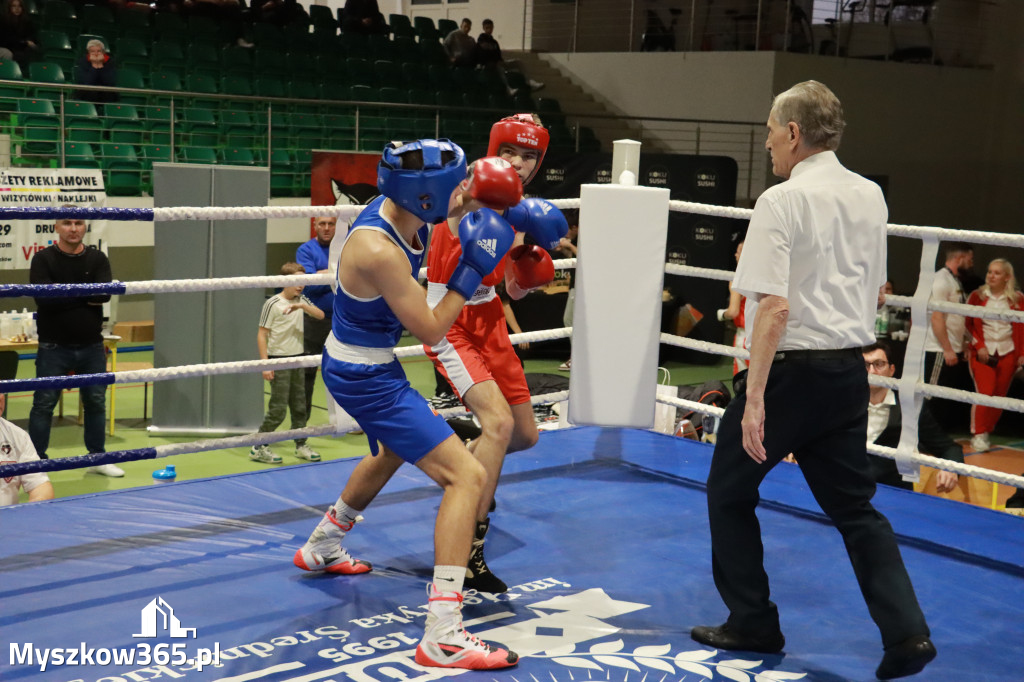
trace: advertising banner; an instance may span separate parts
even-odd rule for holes
[[[105,205],[106,197],[102,172],[97,169],[66,169],[0,168],[0,207],[58,207],[65,204],[87,207],[100,207]],[[0,217],[0,270],[15,270],[28,269],[33,255],[51,244],[55,240],[54,220],[7,220]],[[88,232],[84,241],[105,251],[107,220],[93,220],[88,222]]]

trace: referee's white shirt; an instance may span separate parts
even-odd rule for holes
[[[788,180],[765,191],[758,199],[751,218],[744,247],[733,282],[733,289],[747,296],[746,319],[752,329],[758,300],[766,294],[787,298],[789,307],[788,321],[778,346],[779,350],[851,348],[873,343],[878,290],[886,281],[887,208],[880,186],[842,167],[833,151],[817,153],[795,165]]]

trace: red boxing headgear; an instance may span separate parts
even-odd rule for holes
[[[528,113],[511,115],[493,124],[490,133],[487,156],[499,156],[498,152],[501,144],[509,144],[537,151],[539,154],[536,165],[532,173],[522,184],[526,185],[533,179],[540,167],[549,144],[549,133],[544,127],[535,123],[533,115]]]

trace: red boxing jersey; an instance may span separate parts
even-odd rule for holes
[[[454,272],[462,253],[461,245],[457,236],[452,235],[446,221],[434,226],[431,236],[427,260],[427,278],[429,282],[446,284]],[[504,276],[507,253],[491,273],[483,278],[482,284],[488,286],[494,286],[504,280]]]

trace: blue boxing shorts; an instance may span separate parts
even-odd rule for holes
[[[421,395],[412,389],[398,360],[380,364],[366,364],[349,362],[332,358],[325,348],[322,358],[322,372],[325,385],[339,406],[355,420],[367,435],[371,451],[374,455],[378,454],[378,440],[408,463],[415,463],[454,433],[443,418],[436,414]]]

